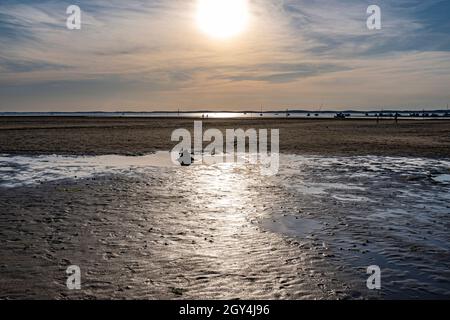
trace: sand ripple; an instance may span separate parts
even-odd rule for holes
[[[282,155],[280,175],[273,177],[261,176],[257,167],[229,164],[180,168],[139,163],[130,157],[130,163],[117,166],[100,162],[90,167],[85,174],[64,174],[74,163],[66,162],[63,169],[53,160],[48,176],[40,161],[39,184],[26,185],[10,178],[22,174],[37,174],[30,163],[15,161],[13,157],[2,157],[1,183],[0,236],[2,240],[0,274],[1,298],[226,298],[324,299],[334,298],[421,298],[450,296],[449,186],[444,179],[435,178],[448,174],[449,162],[444,160],[374,157],[309,157]],[[365,288],[366,266],[379,264],[383,273],[381,292],[371,292]],[[65,269],[73,263],[82,268],[82,290],[78,292],[68,291],[65,287]]]

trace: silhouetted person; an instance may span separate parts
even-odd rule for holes
[[[179,162],[181,166],[190,166],[194,161],[194,159],[191,154],[188,150],[182,150],[179,155],[178,162]]]

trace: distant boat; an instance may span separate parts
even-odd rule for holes
[[[346,115],[343,113],[338,113],[333,117],[336,119],[346,119]]]
[[[182,150],[179,155],[179,157],[177,160],[180,164],[182,166],[189,166],[194,163],[194,159],[191,154],[188,150]]]

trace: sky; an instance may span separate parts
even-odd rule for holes
[[[259,110],[261,106],[266,110],[302,109],[365,110],[394,108],[401,109],[426,109],[445,108],[450,101],[450,0],[369,0],[248,0],[248,23],[241,32],[227,39],[213,37],[199,28],[197,21],[198,0],[136,0],[26,1],[0,0],[0,111],[118,111]],[[81,30],[69,30],[66,26],[66,7],[77,4],[82,10]],[[382,30],[369,30],[366,25],[368,6],[374,4],[381,8]]]

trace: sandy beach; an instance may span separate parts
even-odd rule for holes
[[[382,120],[379,124],[374,120],[347,120],[343,121],[329,120],[275,119],[202,119],[204,129],[215,128],[222,130],[229,129],[268,128],[280,129],[280,152],[286,153],[330,155],[372,155],[450,157],[450,122],[445,120],[427,120],[423,121],[401,120],[398,125],[392,120]],[[193,130],[193,119],[117,118],[14,117],[0,117],[0,153],[25,154],[91,154],[95,155],[106,154],[144,154],[161,150],[170,150],[176,143],[170,141],[172,131],[178,128]]]
[[[204,128],[280,128],[280,173],[272,177],[264,177],[250,165],[224,164],[211,166],[200,165],[183,168],[149,162],[154,153],[167,151],[174,147],[169,135],[176,128],[193,129],[193,119],[0,118],[0,257],[0,299],[338,299],[431,298],[446,299],[450,297],[450,205],[450,122],[442,121],[376,121],[217,119],[204,120]],[[367,267],[375,264],[383,268],[382,290],[372,291],[366,287]],[[82,270],[82,290],[69,291],[66,287],[66,267],[77,264]]]

